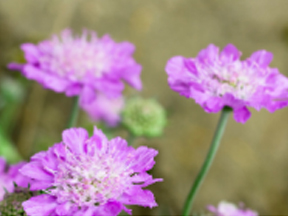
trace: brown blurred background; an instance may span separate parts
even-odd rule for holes
[[[163,137],[149,140],[139,139],[137,145],[148,145],[159,150],[156,166],[153,171],[155,177],[164,177],[164,183],[157,183],[151,187],[160,207],[152,210],[141,208],[135,208],[134,214],[145,215],[156,215],[165,214],[165,207],[173,215],[179,215],[185,198],[204,159],[215,129],[219,114],[207,114],[193,100],[182,97],[170,89],[167,83],[167,76],[164,70],[167,60],[173,56],[180,55],[193,57],[211,42],[222,48],[228,43],[233,43],[242,51],[244,59],[258,49],[265,49],[274,53],[273,67],[277,67],[282,73],[288,75],[288,0],[243,0],[239,1],[225,0],[214,1],[210,0],[114,0],[0,0],[0,80],[11,78],[22,84],[24,99],[17,104],[8,132],[22,156],[27,158],[33,153],[48,147],[61,139],[61,133],[65,126],[72,103],[72,99],[45,89],[33,81],[27,81],[17,72],[8,71],[5,66],[12,61],[23,61],[19,45],[24,42],[38,42],[67,27],[79,32],[84,28],[96,30],[99,36],[108,33],[117,41],[129,40],[136,45],[135,59],[143,66],[142,79],[144,88],[140,94],[145,97],[156,97],[168,111],[168,124]],[[243,202],[249,207],[256,210],[263,215],[288,215],[288,107],[272,114],[264,110],[259,112],[252,110],[252,118],[244,125],[236,123],[231,116],[221,145],[213,166],[199,192],[195,204],[194,212],[201,212],[209,204],[218,204],[222,199],[236,203]],[[78,126],[90,127],[92,124],[83,112]]]

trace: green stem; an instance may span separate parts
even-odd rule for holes
[[[22,160],[22,159],[16,148],[10,140],[0,131],[0,156],[2,156],[8,161],[6,162],[12,163],[16,163]]]
[[[225,128],[229,115],[229,113],[233,110],[229,107],[224,107],[222,110],[221,114],[215,133],[209,150],[205,160],[200,171],[197,176],[191,189],[185,203],[183,210],[183,216],[188,216],[191,210],[193,202],[195,198],[196,194],[200,187],[212,163],[218,148],[220,144],[220,141],[224,132]]]
[[[79,111],[79,106],[78,101],[79,103],[79,97],[77,96],[73,98],[73,103],[71,112],[70,117],[67,124],[67,128],[70,128],[76,125]]]
[[[134,142],[136,137],[131,133],[129,133],[127,140],[128,146],[132,146]]]
[[[14,104],[10,104],[3,109],[1,114],[0,129],[2,133],[6,135],[10,135],[11,129],[13,126],[14,121],[16,112],[18,107],[19,107],[19,104],[13,103]]]

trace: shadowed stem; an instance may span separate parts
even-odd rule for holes
[[[78,101],[79,103],[79,97],[77,96],[73,98],[73,101],[71,113],[67,124],[67,128],[70,128],[75,126],[77,122],[79,111],[79,106]]]
[[[229,115],[229,113],[233,110],[229,107],[224,107],[222,110],[221,114],[216,130],[207,155],[205,160],[200,171],[197,176],[191,189],[185,203],[183,210],[183,216],[188,216],[191,210],[193,202],[197,193],[212,163],[218,148],[220,144],[220,141],[224,132],[225,128]]]

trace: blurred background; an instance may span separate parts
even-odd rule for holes
[[[202,108],[191,99],[186,99],[170,89],[167,83],[167,76],[164,70],[167,60],[173,56],[178,55],[193,57],[211,42],[222,48],[229,43],[236,45],[243,53],[243,60],[253,52],[260,49],[268,50],[274,54],[272,65],[288,76],[288,0],[243,0],[239,1],[223,0],[216,1],[210,0],[133,0],[102,1],[97,0],[0,0],[0,80],[2,84],[11,82],[15,84],[16,96],[6,102],[2,91],[0,107],[0,125],[5,131],[6,138],[11,140],[24,158],[28,159],[31,154],[41,150],[45,150],[52,144],[61,140],[61,132],[65,127],[71,107],[72,99],[42,88],[37,82],[24,79],[19,72],[8,71],[6,65],[11,61],[24,62],[23,54],[19,48],[20,44],[26,42],[36,43],[68,27],[79,33],[85,28],[95,30],[100,37],[107,32],[118,42],[127,40],[135,44],[136,48],[135,58],[143,67],[142,73],[143,91],[138,93],[146,98],[154,97],[166,108],[168,115],[168,124],[162,137],[151,139],[137,139],[137,145],[146,145],[158,149],[157,163],[153,170],[154,177],[164,178],[164,182],[150,186],[160,207],[152,209],[134,208],[134,215],[157,215],[164,214],[179,215],[188,192],[208,150],[219,115],[205,113]],[[246,206],[256,210],[262,215],[288,215],[288,107],[271,114],[265,110],[259,112],[252,110],[252,116],[245,125],[235,122],[231,116],[224,137],[214,163],[196,198],[194,212],[202,212],[208,204],[217,205],[222,199],[236,203],[244,202]],[[92,128],[93,123],[88,118],[85,113],[81,113],[81,118],[77,125]],[[126,136],[121,130],[115,131],[115,135]]]

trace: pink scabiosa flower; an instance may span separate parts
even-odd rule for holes
[[[0,157],[0,201],[3,200],[5,194],[5,190],[6,190],[10,193],[13,193],[15,188],[14,185],[15,182],[17,186],[18,186],[26,188],[28,186],[30,179],[25,176],[22,175],[19,171],[20,167],[21,169],[25,163],[26,162],[21,162],[17,164],[12,165],[8,165],[5,160],[4,158]]]
[[[33,197],[22,204],[27,214],[31,216],[45,215],[80,215],[78,216],[107,215],[111,216],[117,215],[123,210],[131,215],[131,210],[127,209],[124,205],[138,205],[152,207],[157,206],[152,192],[148,190],[143,190],[142,188],[163,179],[154,179],[146,171],[150,170],[155,164],[154,158],[158,152],[153,149],[145,147],[134,148],[127,146],[127,142],[119,137],[113,139],[109,141],[103,133],[95,127],[93,136],[90,139],[86,130],[81,128],[74,128],[63,131],[63,141],[49,148],[48,151],[38,153],[32,157],[30,162],[21,169],[22,173],[30,177],[34,180],[31,184],[30,190],[43,190],[45,194]]]
[[[235,204],[234,206],[234,204],[223,201],[219,203],[217,208],[213,206],[209,206],[207,207],[209,211],[213,212],[215,216],[258,216],[258,213],[249,209],[244,209],[242,204],[239,209]]]
[[[268,67],[273,57],[272,53],[262,50],[255,52],[247,60],[240,61],[241,52],[232,44],[228,44],[219,55],[219,48],[212,44],[200,52],[196,58],[186,58],[181,56],[177,56],[170,59],[166,66],[166,71],[168,75],[168,83],[173,90],[188,98],[193,98],[197,103],[201,105],[206,112],[219,112],[224,106],[228,106],[232,108],[234,112],[234,117],[237,122],[245,123],[251,115],[247,107],[251,106],[258,110],[265,107],[268,111],[272,112],[288,104],[287,100],[282,100],[287,94],[288,79],[279,73],[277,69]]]
[[[124,99],[122,96],[115,98],[110,98],[103,94],[98,94],[96,98],[93,102],[89,103],[80,104],[81,108],[87,112],[90,117],[93,121],[103,121],[110,127],[115,127],[119,123],[121,119],[120,114],[124,106]]]
[[[135,62],[132,56],[134,49],[134,45],[128,42],[115,43],[108,34],[101,38],[97,38],[96,33],[91,31],[84,31],[82,35],[73,37],[72,32],[66,28],[58,37],[54,35],[51,39],[43,41],[36,45],[29,43],[22,44],[21,48],[25,54],[26,64],[22,64],[12,63],[8,65],[8,68],[21,71],[23,75],[42,84],[46,88],[51,89],[57,92],[65,92],[67,96],[73,96],[80,95],[80,102],[84,103],[92,101],[95,97],[96,91],[104,92],[108,96],[119,96],[124,88],[123,80],[138,90],[142,89],[140,77],[141,66]]]

